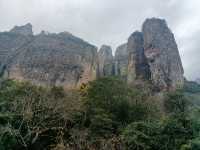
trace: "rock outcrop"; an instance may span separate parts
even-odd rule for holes
[[[153,19],[147,19],[144,23],[142,28],[142,32],[136,32],[131,35],[128,41],[128,51],[129,55],[128,72],[128,83],[131,83],[141,77],[145,80],[150,80],[158,91],[163,90],[172,90],[183,86],[184,82],[184,78],[183,73],[184,73],[181,61],[176,43],[173,35],[169,28],[164,20],[152,18]]]
[[[143,42],[144,44],[143,34],[140,32],[135,32],[129,37],[128,42],[128,44],[127,49],[129,57],[128,60],[128,74],[127,79],[128,83],[133,83],[135,80],[140,79],[148,80],[150,77],[150,75],[149,66],[145,57],[144,53]]]
[[[166,24],[165,20],[153,18],[151,19],[147,19],[144,23],[142,28],[144,39],[144,53],[150,67],[151,77],[152,80],[154,85],[160,89],[175,89],[178,87],[182,87],[184,83],[184,77],[183,75],[184,73],[179,53],[177,45],[173,34]]]
[[[113,58],[112,51],[111,47],[106,45],[102,45],[98,53],[98,77],[102,77],[107,76],[114,75],[114,62]]]
[[[10,32],[13,33],[19,34],[27,36],[29,35],[33,35],[32,26],[29,22],[28,24],[27,24],[23,26],[15,26],[12,30],[11,28]]]
[[[126,79],[127,75],[128,58],[127,43],[123,44],[118,47],[117,48],[115,54],[115,75],[120,76],[125,79]]]
[[[79,86],[83,83],[96,79],[97,63],[97,48],[79,38],[78,38],[67,32],[56,34],[45,34],[43,33],[35,36],[30,39],[27,36],[29,32],[25,32],[27,24],[24,26],[15,28],[9,32],[0,34],[0,41],[9,40],[6,45],[5,42],[0,42],[1,50],[0,48],[0,53],[3,52],[3,45],[8,51],[11,58],[7,58],[4,62],[5,66],[4,74],[6,74],[8,78],[19,80],[31,81],[33,83],[40,85],[50,86],[54,85],[58,86],[62,86],[67,89],[68,88],[75,88]],[[4,37],[9,34],[8,38]]]
[[[27,36],[13,32],[3,32],[1,33],[0,34],[0,73],[2,76],[5,69],[6,69],[7,65],[9,62],[14,56],[16,54],[20,51],[22,47],[29,43],[32,39],[32,36]]]
[[[128,42],[120,46],[116,49],[115,58],[112,54],[111,46],[103,45],[98,52],[96,47],[75,36],[68,32],[64,32],[56,34],[49,33],[44,31],[37,35],[33,34],[31,23],[23,26],[16,26],[8,32],[4,32],[0,33],[0,76],[13,79],[30,81],[35,84],[51,86],[53,85],[62,86],[67,89],[79,87],[82,83],[86,83],[99,77],[115,75],[120,76],[130,84],[139,83],[138,81],[147,81],[151,82],[156,91],[173,90],[183,86],[184,82],[184,73],[175,38],[164,20],[152,18],[145,21],[142,27],[142,32],[135,31],[128,39]]]

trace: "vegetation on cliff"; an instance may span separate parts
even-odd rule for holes
[[[92,149],[97,150],[189,150],[196,150],[200,149],[200,121],[199,117],[200,110],[195,104],[195,108],[189,99],[185,95],[186,91],[178,91],[171,93],[165,93],[162,99],[157,96],[153,95],[150,88],[129,87],[127,84],[117,78],[109,77],[105,77],[91,82],[87,84],[83,84],[79,90],[64,91],[61,87],[54,87],[48,88],[36,86],[26,82],[20,82],[8,80],[1,83],[0,96],[0,149],[3,150],[47,150],[51,149],[56,150],[88,150]]]

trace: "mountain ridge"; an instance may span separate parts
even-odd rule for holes
[[[119,46],[115,52],[114,57],[112,54],[112,48],[107,45],[103,45],[98,51],[97,47],[75,36],[68,32],[54,33],[50,33],[43,31],[40,34],[34,35],[32,29],[32,25],[29,23],[23,26],[16,26],[8,32],[0,32],[0,71],[3,75],[4,78],[7,78],[19,80],[26,80],[36,84],[48,86],[62,86],[67,89],[70,88],[76,88],[83,84],[101,77],[108,76],[119,76],[126,80],[128,84],[133,84],[139,80],[143,81],[150,80],[158,91],[168,90],[172,90],[183,86],[184,79],[183,75],[184,73],[176,42],[174,37],[165,20],[156,18],[146,19],[146,20],[143,24],[142,31],[137,31],[133,33],[125,44]]]

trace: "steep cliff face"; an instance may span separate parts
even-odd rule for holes
[[[51,86],[52,85],[62,86],[65,88],[75,88],[79,86],[83,83],[96,79],[97,61],[97,48],[79,38],[78,38],[67,32],[56,34],[45,34],[43,33],[32,37],[30,41],[22,42],[24,40],[20,40],[16,45],[12,46],[17,50],[10,55],[14,56],[6,62],[6,69],[3,73],[8,75],[8,78],[20,80],[26,80],[30,81],[35,84]],[[17,32],[10,32],[5,34],[12,34],[20,37],[28,36],[23,31],[23,35],[18,29]],[[7,48],[11,51],[10,47]],[[18,37],[15,39],[19,40]]]
[[[142,28],[142,32],[135,32],[129,37],[127,49],[129,54],[128,69],[128,83],[132,83],[138,79],[142,79],[151,81],[156,89],[160,91],[161,90],[172,90],[183,86],[184,82],[184,78],[183,73],[184,73],[181,61],[176,43],[173,35],[164,20],[152,18],[153,19],[147,19],[144,23]]]
[[[129,37],[128,42],[128,44],[127,49],[129,57],[128,60],[128,75],[127,79],[128,83],[132,83],[137,79],[144,79],[148,80],[150,76],[149,66],[145,57],[144,53],[143,42],[144,44],[143,34],[140,32],[135,32]]]
[[[98,53],[98,76],[101,77],[107,76],[114,75],[114,61],[112,53],[112,50],[110,46],[104,45],[102,46],[101,47]]]
[[[31,33],[30,35],[25,33],[25,30],[27,30],[27,25],[21,27],[17,27],[13,28],[10,32],[1,32],[0,35],[0,74],[3,74],[4,70],[5,70],[7,65],[6,65],[14,56],[16,54],[20,51],[21,47],[25,46],[25,45],[31,41],[33,37]],[[32,28],[28,31],[32,33]],[[23,35],[21,31],[24,30]]]
[[[115,75],[123,77],[125,80],[127,76],[128,57],[127,44],[126,42],[125,44],[123,44],[118,47],[117,48],[115,52],[115,59],[114,57],[115,65]]]
[[[74,88],[79,87],[82,83],[86,83],[99,77],[114,75],[120,76],[129,83],[140,83],[137,81],[151,81],[156,90],[160,91],[165,90],[173,90],[184,85],[183,69],[177,46],[173,35],[164,20],[152,18],[145,21],[142,27],[142,32],[135,32],[128,38],[128,42],[120,46],[116,49],[115,57],[113,57],[111,47],[103,44],[98,53],[96,47],[67,32],[52,34],[43,31],[37,35],[33,35],[32,26],[30,23],[23,26],[16,26],[8,32],[4,32],[0,33],[0,77],[4,76],[8,78],[20,80],[28,80],[35,84],[51,86],[53,85],[62,86],[65,88]]]
[[[144,39],[144,49],[145,57],[147,58],[151,73],[151,78],[155,86],[156,86],[160,89],[175,89],[178,87],[182,87],[184,83],[184,79],[183,74],[184,73],[176,42],[173,34],[168,27],[165,21],[165,20],[153,18],[151,19],[147,19],[144,23],[142,28]]]

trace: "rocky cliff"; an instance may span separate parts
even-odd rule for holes
[[[106,45],[102,45],[98,53],[98,76],[101,77],[107,76],[114,75],[114,65],[113,62],[114,64],[113,60],[114,61],[112,53],[112,51],[111,47]]]
[[[141,79],[148,80],[150,77],[150,73],[149,66],[147,62],[147,60],[144,54],[144,50],[143,45],[144,42],[143,35],[142,33],[137,31],[138,32],[135,32],[129,37],[127,46],[128,56],[128,68],[127,79],[128,83],[132,83],[137,79]]]
[[[118,47],[117,48],[115,54],[115,59],[114,57],[115,61],[114,59],[115,63],[115,75],[120,76],[125,79],[127,78],[127,74],[128,58],[127,43],[126,43],[124,44],[123,44]]]
[[[128,58],[127,73],[127,83],[131,84],[138,81],[138,80],[149,81],[152,83],[156,91],[173,90],[183,86],[184,82],[184,73],[179,53],[177,45],[173,34],[166,24],[165,20],[153,18],[151,19],[147,19],[144,23],[142,27],[142,32],[135,31],[129,38],[127,45]]]
[[[5,69],[6,69],[7,65],[8,64],[11,59],[12,61],[13,56],[18,53],[21,49],[21,48],[27,44],[31,41],[32,41],[33,36],[32,35],[32,26],[29,24],[27,24],[27,25],[19,27],[15,27],[8,32],[4,32],[0,33],[0,73],[2,76]]]
[[[97,48],[79,38],[78,38],[67,32],[56,34],[45,34],[43,31],[41,34],[34,36],[31,33],[29,29],[33,27],[28,24],[21,27],[16,27],[9,32],[4,33],[0,33],[0,53],[3,57],[3,54],[10,57],[2,59],[4,66],[4,76],[12,79],[23,80],[27,80],[40,85],[45,85],[49,86],[53,85],[62,86],[65,88],[74,88],[78,86],[83,83],[96,79],[97,61]],[[32,35],[31,37],[28,36]]]
[[[176,42],[174,36],[164,20],[153,18],[145,20],[141,32],[137,31],[132,34],[128,39],[127,43],[121,45],[116,49],[115,56],[112,55],[112,50],[110,46],[104,45],[100,48],[98,52],[96,47],[73,35],[67,32],[57,33],[59,34],[45,32],[43,31],[37,35],[33,34],[31,23],[23,26],[16,26],[8,32],[4,32],[0,33],[0,75],[7,78],[30,81],[35,84],[51,86],[53,85],[62,86],[65,88],[74,88],[79,87],[82,83],[86,83],[99,77],[114,75],[120,76],[130,84],[134,84],[138,81],[150,81],[157,91],[168,90],[172,90],[183,86],[184,80],[183,73],[184,73]]]
[[[184,78],[183,75],[184,73],[177,45],[173,34],[166,24],[165,20],[153,18],[154,19],[147,19],[144,23],[142,29],[144,40],[144,53],[150,67],[151,77],[153,84],[160,89],[175,89],[178,87],[182,87],[184,82]]]

